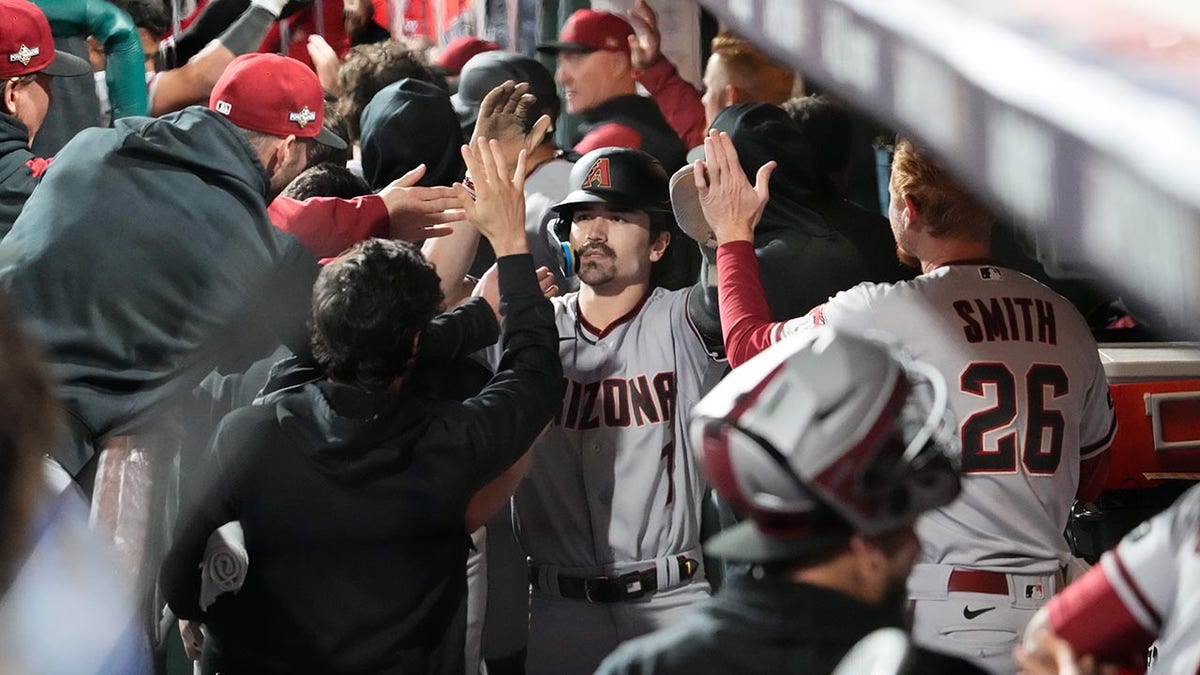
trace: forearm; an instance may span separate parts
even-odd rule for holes
[[[699,92],[679,75],[674,65],[664,56],[645,70],[638,73],[637,80],[645,87],[657,104],[670,125],[688,149],[702,144],[706,128],[705,112]]]
[[[88,0],[87,5],[89,33],[104,45],[106,56],[105,76],[110,98],[113,119],[147,114],[149,107],[145,63],[139,36],[135,25],[129,15],[117,7],[103,0]]]
[[[426,240],[422,246],[422,252],[428,261],[434,264],[439,276],[443,295],[449,298],[466,275],[475,256],[480,238],[479,231],[468,222],[461,222],[454,225],[452,234],[442,237],[437,237]]]
[[[186,28],[182,30],[172,38],[175,63],[185,63],[202,50],[208,43],[217,38],[249,7],[249,0],[210,0],[199,12],[194,21]]]
[[[274,199],[268,207],[268,214],[272,222],[278,229],[296,236],[304,247],[318,259],[337,256],[355,243],[371,238],[388,238],[389,215],[382,199],[373,194],[347,200],[330,197],[315,197],[303,201],[281,196]]]
[[[563,390],[562,368],[558,350],[558,337],[552,303],[542,296],[529,255],[501,256],[497,261],[503,321],[502,350],[496,374],[480,394],[464,403],[474,420],[472,427],[474,444],[479,448],[480,475],[485,477],[497,475],[528,450],[561,405]]]
[[[1068,642],[1076,653],[1081,655],[1090,654],[1103,661],[1131,666],[1141,660],[1143,665],[1146,650],[1156,637],[1143,627],[1130,611],[1109,580],[1103,564],[1098,564],[1053,599],[1047,606],[1049,628],[1058,636]]]
[[[717,253],[720,317],[727,357],[733,367],[737,367],[772,344],[772,333],[781,325],[773,323],[759,276],[758,265],[752,242],[732,241],[720,246]]]
[[[424,331],[417,355],[418,362],[423,363],[447,362],[466,357],[479,350],[493,345],[499,338],[499,325],[489,304],[481,297],[470,299],[452,311],[441,314],[434,318]]]
[[[465,519],[467,532],[474,532],[485,524],[496,514],[513,495],[528,470],[531,461],[532,453],[527,451],[510,467],[474,494],[469,503]]]

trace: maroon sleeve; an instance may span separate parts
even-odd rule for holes
[[[1110,467],[1111,455],[1110,451],[1106,450],[1100,454],[1080,461],[1080,476],[1076,496],[1080,501],[1091,502],[1098,498],[1104,489]]]
[[[389,219],[387,210],[382,199],[376,195],[369,195],[348,200],[329,197],[315,197],[303,201],[281,196],[272,201],[267,210],[272,222],[279,229],[294,235],[318,259],[337,256],[351,245],[365,239],[378,237],[385,238],[389,236]]]
[[[735,241],[718,246],[717,253],[719,306],[726,353],[730,366],[737,367],[762,351],[772,344],[771,334],[781,324],[771,321],[771,316],[759,275],[758,263],[752,241]]]
[[[1104,567],[1098,564],[1052,599],[1047,605],[1050,629],[1059,637],[1069,643],[1076,654],[1092,654],[1102,661],[1124,666],[1132,666],[1141,663],[1144,667],[1146,650],[1155,639],[1138,622],[1122,600],[1106,575]]]
[[[656,102],[667,121],[683,142],[686,148],[692,148],[702,144],[706,129],[705,113],[699,92],[687,81],[679,75],[676,67],[664,56],[644,71],[637,73],[637,81],[642,84]]]

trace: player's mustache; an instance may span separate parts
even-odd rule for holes
[[[578,256],[581,258],[592,250],[599,250],[610,257],[615,257],[615,252],[608,246],[601,242],[591,242],[593,243],[586,244],[578,250]]]

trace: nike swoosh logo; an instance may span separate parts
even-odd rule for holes
[[[968,620],[972,620],[985,613],[996,609],[996,607],[986,607],[976,610],[972,610],[968,607],[964,605],[963,616]]]

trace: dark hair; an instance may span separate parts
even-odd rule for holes
[[[357,141],[361,135],[360,120],[362,112],[375,95],[386,86],[405,78],[412,78],[436,84],[436,77],[421,55],[393,38],[382,42],[360,45],[351,48],[338,72],[338,82],[342,93],[339,106],[349,130],[348,142]]]
[[[343,199],[349,199],[370,193],[369,186],[364,179],[354,174],[344,166],[328,162],[312,166],[301,173],[282,191],[281,195],[302,201],[311,197],[335,197]]]
[[[810,149],[817,168],[826,175],[844,171],[849,167],[851,154],[852,119],[846,108],[824,95],[793,98],[782,106],[799,129],[805,142]]]
[[[330,377],[337,381],[358,386],[368,391],[383,391],[399,376],[406,372],[413,350],[414,339],[438,311],[443,299],[436,270],[412,243],[372,238],[354,245],[322,270],[314,286],[311,339],[314,357]]]
[[[166,9],[166,5],[160,0],[112,0],[112,4],[129,14],[137,28],[144,28],[157,39],[161,38],[167,33],[169,26],[169,20]]]
[[[53,441],[55,412],[52,387],[42,365],[41,357],[34,345],[21,331],[20,324],[4,293],[0,292],[0,390],[4,391],[4,404],[0,406],[0,597],[16,571],[14,565],[26,544],[25,529],[33,511],[35,494],[40,480],[40,459]]]
[[[330,163],[345,166],[353,156],[349,141],[350,130],[346,119],[340,111],[338,101],[326,99],[324,106],[324,118],[322,126],[348,142],[346,148],[338,149],[318,143],[309,149],[308,166],[313,167],[319,164]]]

